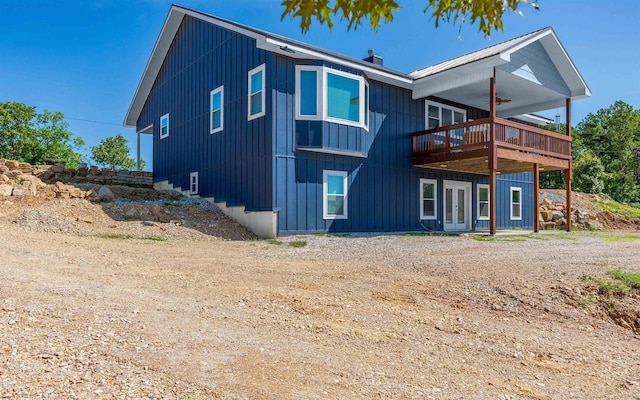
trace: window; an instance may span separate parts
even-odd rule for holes
[[[198,193],[198,172],[192,172],[190,175],[190,194],[193,195],[197,195]]]
[[[335,171],[325,170],[323,173],[323,219],[347,219],[347,173],[343,171]]]
[[[489,188],[489,185],[483,184],[477,184],[478,206],[478,212],[477,210],[478,215],[477,220],[488,220],[490,216]]]
[[[319,117],[320,113],[318,109],[320,88],[320,80],[318,77],[320,71],[318,67],[312,67],[298,66],[296,84],[297,113],[296,117],[300,119],[314,119],[313,117]]]
[[[462,109],[433,102],[427,100],[426,105],[426,115],[427,119],[426,124],[427,130],[436,128],[466,122],[466,111]]]
[[[223,114],[224,90],[224,86],[220,86],[220,87],[210,92],[210,133],[215,133],[223,130],[224,117]]]
[[[169,136],[169,114],[167,113],[160,118],[160,137],[161,139],[165,138]]]
[[[307,120],[324,120],[349,125],[368,128],[369,120],[369,85],[362,76],[352,74],[323,67],[313,66],[296,66],[296,118]]]
[[[522,220],[521,213],[521,188],[517,187],[511,187],[510,190],[511,220]]]
[[[436,198],[437,188],[437,181],[429,179],[420,179],[420,219],[436,219],[437,202]]]
[[[265,64],[263,64],[249,71],[248,76],[248,121],[265,115],[265,97],[264,93],[265,79]]]

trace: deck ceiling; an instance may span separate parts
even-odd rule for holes
[[[417,165],[415,166],[446,171],[451,171],[476,174],[485,175],[489,175],[489,164],[487,155],[478,157],[440,162],[434,162]],[[533,172],[533,163],[530,162],[498,157],[497,172],[502,175],[519,173]],[[557,162],[553,162],[554,165],[546,164],[542,163],[538,164],[541,172],[560,170],[566,169]],[[568,161],[565,166],[568,168]]]
[[[519,114],[532,113],[557,108],[564,108],[566,100],[569,95],[565,93],[559,93],[539,84],[501,70],[496,70],[496,96],[503,99],[510,99],[511,101],[497,105],[496,111],[497,117],[508,118]],[[437,93],[436,96],[450,101],[468,105],[480,109],[489,111],[490,101],[490,85],[488,80],[483,80]]]

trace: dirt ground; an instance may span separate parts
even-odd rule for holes
[[[183,207],[161,199],[161,210],[148,211],[155,203],[93,204],[85,200],[42,200],[0,201],[0,398],[97,399],[356,399],[388,398],[399,399],[640,399],[640,319],[637,292],[620,299],[602,298],[588,288],[583,276],[606,277],[606,270],[617,268],[640,273],[640,234],[560,233],[489,238],[412,235],[317,235],[288,237],[273,241],[258,240],[211,209],[194,204]],[[625,315],[612,320],[612,306]]]

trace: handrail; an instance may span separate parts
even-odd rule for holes
[[[470,150],[487,149],[500,147],[517,151],[564,159],[571,159],[571,137],[524,124],[498,118],[486,118],[478,120],[430,129],[411,133],[413,155],[433,155],[447,153],[458,153]]]

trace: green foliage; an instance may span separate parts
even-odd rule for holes
[[[284,8],[281,18],[283,19],[287,16],[300,19],[301,30],[306,33],[309,29],[313,18],[321,24],[326,23],[329,28],[333,27],[333,18],[337,17],[348,22],[347,30],[354,29],[363,24],[363,20],[369,19],[369,24],[375,32],[382,22],[387,23],[394,21],[394,13],[400,9],[400,5],[393,0],[283,0],[281,4]],[[428,0],[424,12],[432,11],[431,17],[435,19],[436,28],[442,22],[455,24],[469,21],[473,24],[478,23],[480,32],[489,37],[492,31],[504,29],[502,17],[506,11],[521,12],[517,9],[522,3],[538,10],[538,0]]]
[[[288,243],[290,247],[298,248],[305,247],[307,244],[307,242],[303,240],[295,240],[297,241],[292,241]]]
[[[574,140],[574,156],[576,160],[576,167],[581,168],[576,171],[577,184],[597,189],[602,185],[602,192],[619,202],[640,201],[640,111],[621,101],[617,101],[612,106],[598,110],[595,114],[591,113],[576,126]],[[595,177],[583,176],[595,173]]]
[[[607,273],[610,277],[619,281],[634,289],[640,289],[640,273],[629,272],[625,272],[619,269],[616,269],[607,271]]]
[[[137,164],[136,160],[128,157],[130,149],[128,145],[128,141],[120,133],[114,137],[108,137],[102,140],[99,145],[91,148],[93,160],[101,166],[106,166],[113,170],[120,169],[126,169],[130,170],[136,168]],[[144,169],[145,162],[141,159],[141,169]]]
[[[81,155],[76,151],[84,147],[84,141],[79,137],[75,137],[68,129],[68,125],[64,120],[64,115],[59,112],[51,112],[47,110],[40,114],[36,112],[35,107],[16,102],[0,102],[0,157],[16,160],[33,164],[43,164],[46,159],[55,159],[63,161],[67,167],[76,168],[81,159]]]
[[[267,238],[266,243],[274,245],[282,245],[283,243],[283,242],[276,239],[268,239]]]
[[[640,209],[631,206],[626,204],[617,202],[613,200],[606,199],[598,200],[598,205],[605,211],[607,211],[619,214],[629,218],[640,218]]]
[[[579,153],[575,156],[573,165],[574,177],[572,184],[572,190],[596,194],[602,194],[604,191],[604,183],[607,177],[607,175],[601,161],[594,153],[591,149]]]
[[[582,280],[586,282],[588,286],[595,287],[600,295],[610,296],[612,295],[621,296],[625,296],[629,293],[630,289],[627,285],[623,283],[597,277],[587,276],[583,276]]]

